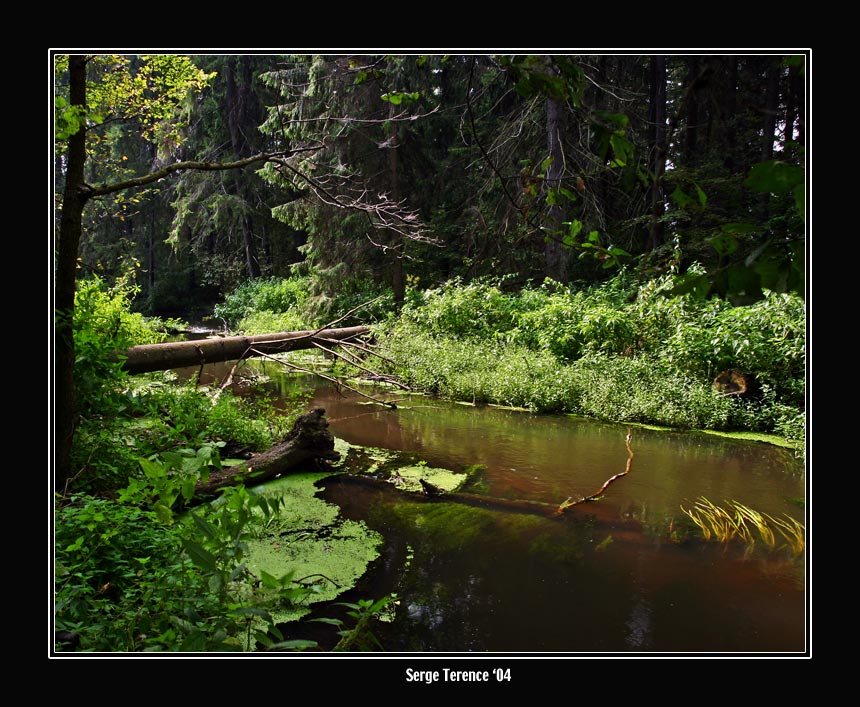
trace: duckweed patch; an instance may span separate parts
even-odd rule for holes
[[[315,484],[330,474],[322,473],[297,473],[260,487],[259,492],[269,497],[279,497],[284,502],[280,513],[269,521],[256,538],[248,541],[248,569],[258,575],[263,571],[278,578],[288,574],[312,591],[303,605],[271,613],[276,620],[283,623],[297,620],[309,612],[308,604],[332,600],[353,586],[366,571],[369,564],[379,556],[378,549],[383,539],[380,534],[368,528],[364,523],[339,518],[339,508],[316,497],[320,489]]]
[[[409,466],[399,467],[393,471],[389,479],[398,489],[410,492],[423,492],[423,488],[420,482],[423,480],[446,492],[454,492],[460,489],[468,479],[468,475],[464,473],[456,473],[447,469],[430,467],[421,464]]]
[[[703,433],[727,438],[761,442],[767,443],[784,448],[793,449],[797,447],[797,442],[788,440],[782,436],[771,434],[752,432],[731,432],[712,430],[702,430]]]

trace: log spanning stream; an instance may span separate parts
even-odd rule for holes
[[[727,439],[696,432],[672,432],[633,428],[635,459],[631,473],[610,486],[601,500],[575,507],[559,518],[438,501],[413,501],[393,489],[356,485],[335,477],[325,481],[322,497],[340,506],[344,517],[363,520],[386,538],[382,553],[350,598],[397,594],[398,604],[393,622],[375,625],[374,633],[388,652],[492,652],[588,654],[802,654],[807,648],[807,575],[803,556],[733,543],[725,545],[678,532],[691,527],[681,510],[703,496],[718,504],[731,499],[776,517],[787,515],[805,522],[805,465],[791,451],[763,443]],[[476,494],[541,503],[559,503],[570,496],[592,494],[611,476],[625,469],[627,426],[562,416],[543,416],[496,408],[476,408],[417,396],[391,410],[350,394],[342,397],[330,384],[284,372],[272,364],[258,363],[271,378],[271,387],[285,399],[310,390],[311,406],[325,407],[333,434],[352,444],[414,452],[430,466],[459,470],[476,463],[485,466]],[[222,379],[230,365],[206,368]]]

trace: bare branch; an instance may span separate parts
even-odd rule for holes
[[[250,165],[281,158],[290,153],[282,152],[276,153],[261,153],[244,159],[226,163],[218,163],[198,161],[184,161],[171,164],[145,175],[111,184],[103,184],[96,186],[84,185],[83,189],[87,198],[91,198],[114,193],[127,189],[143,186],[156,182],[176,172],[185,170],[208,171],[223,171],[243,168]]]
[[[628,453],[628,457],[625,470],[609,478],[598,491],[588,496],[575,499],[569,498],[560,505],[556,511],[555,515],[561,515],[572,507],[584,503],[598,500],[608,487],[611,484],[618,479],[630,473],[634,456],[630,444],[632,437],[632,431],[628,428],[626,439],[626,446]]]

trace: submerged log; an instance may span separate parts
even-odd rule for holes
[[[366,325],[342,328],[286,332],[255,336],[239,336],[135,346],[120,354],[123,359],[122,369],[133,375],[148,372],[234,360],[255,356],[307,349],[368,334],[370,330]]]
[[[261,483],[273,479],[291,471],[306,470],[309,464],[318,460],[337,460],[339,455],[334,449],[334,439],[329,429],[328,420],[324,417],[325,409],[317,408],[297,419],[291,431],[281,443],[241,464],[210,473],[208,481],[198,483],[195,489],[195,496],[203,497],[213,495],[218,489],[243,483],[247,486]]]

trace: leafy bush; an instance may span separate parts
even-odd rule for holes
[[[310,280],[305,277],[279,278],[272,277],[250,280],[245,283],[226,296],[223,302],[214,308],[215,316],[221,318],[231,330],[240,327],[241,320],[260,312],[267,312],[277,314],[292,313],[298,320],[303,306],[310,298]]]
[[[146,320],[142,315],[129,310],[138,289],[123,280],[111,287],[98,277],[93,278],[79,281],[75,297],[75,312],[73,324],[76,357],[74,373],[78,408],[85,415],[101,410],[111,404],[125,377],[121,370],[121,362],[114,354],[133,345],[163,342],[165,334],[158,330],[158,323]]]
[[[403,309],[402,318],[419,326],[426,332],[460,337],[494,338],[497,334],[513,329],[516,320],[517,310],[516,298],[505,294],[497,283],[485,280],[477,280],[465,285],[459,279],[450,281],[439,287],[418,293]]]
[[[711,378],[719,371],[736,368],[754,374],[761,383],[770,386],[787,404],[803,405],[803,380],[805,376],[805,307],[802,299],[794,295],[769,293],[763,300],[745,307],[732,307],[721,300],[710,300],[693,315],[680,322],[675,331],[665,342],[665,350],[668,358],[692,372]]]
[[[79,495],[56,510],[55,554],[55,629],[77,635],[78,649],[93,651],[130,651],[160,643],[164,632],[170,630],[170,615],[183,615],[185,607],[183,589],[192,596],[196,587],[202,600],[207,594],[200,578],[183,565],[179,558],[180,544],[176,531],[158,521],[155,514],[135,506]]]
[[[579,410],[584,414],[601,419],[625,422],[640,422],[685,428],[724,429],[730,417],[733,401],[715,393],[711,387],[680,371],[658,358],[642,356],[634,358],[600,355],[591,355],[574,363]]]
[[[309,329],[313,326],[307,319],[294,310],[278,313],[266,310],[252,312],[241,318],[236,327],[236,331],[254,335],[292,331],[299,331]]]
[[[805,307],[802,299],[792,295],[768,294],[765,299],[747,307],[734,307],[722,300],[698,300],[691,296],[666,296],[672,278],[661,278],[637,285],[623,272],[605,284],[577,292],[551,281],[513,293],[503,292],[501,283],[482,280],[465,285],[455,280],[433,290],[413,294],[397,324],[389,325],[384,347],[399,364],[397,371],[415,386],[448,397],[521,406],[540,411],[568,411],[621,421],[637,421],[684,427],[738,428],[792,435],[804,433],[805,367]],[[758,400],[738,400],[719,396],[711,388],[716,373],[733,367],[753,374],[759,382],[760,394]]]

